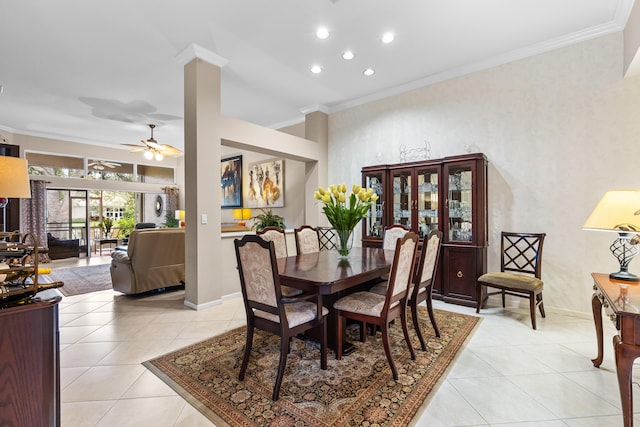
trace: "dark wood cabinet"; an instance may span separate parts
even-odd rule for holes
[[[58,303],[62,297],[57,297],[41,301],[36,299],[25,301],[0,309],[0,385],[0,426],[60,426],[59,339],[58,318]]]
[[[368,217],[363,221],[362,246],[381,246],[384,227],[396,223],[403,224],[416,233],[422,238],[435,228],[443,232],[442,252],[434,289],[434,298],[475,307],[476,298],[475,287],[476,279],[486,271],[486,253],[488,241],[487,206],[487,160],[483,153],[476,153],[402,164],[370,166],[362,168],[363,186],[373,188],[380,198]]]

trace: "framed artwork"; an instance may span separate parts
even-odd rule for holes
[[[249,183],[245,197],[245,207],[254,208],[261,208],[284,207],[284,159],[273,159],[271,160],[263,161],[249,164]]]
[[[242,207],[242,155],[235,156],[221,159],[221,208],[237,208]]]

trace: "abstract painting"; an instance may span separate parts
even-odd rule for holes
[[[242,155],[221,159],[221,186],[222,190],[221,199],[221,208],[237,208],[242,207]]]
[[[254,208],[263,208],[284,207],[284,159],[273,159],[249,164],[249,182],[245,199],[245,207]]]

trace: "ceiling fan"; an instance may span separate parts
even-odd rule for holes
[[[122,144],[124,145],[137,147],[130,152],[143,152],[146,159],[150,159],[154,158],[159,161],[163,159],[166,156],[178,156],[182,154],[182,151],[170,145],[164,144],[160,144],[154,139],[153,134],[154,128],[157,126],[154,124],[149,124],[151,131],[151,135],[149,139],[145,140],[141,140],[142,145],[136,144]]]
[[[101,171],[105,169],[105,167],[110,168],[114,168],[119,167],[122,165],[121,164],[113,162],[97,160],[93,160],[87,164],[87,166],[95,170]]]

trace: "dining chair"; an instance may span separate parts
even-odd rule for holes
[[[432,230],[424,239],[419,259],[416,266],[416,272],[413,281],[413,285],[409,293],[409,297],[408,305],[411,309],[413,325],[420,342],[423,351],[427,350],[426,344],[419,326],[418,315],[418,306],[423,300],[426,304],[430,320],[437,338],[441,336],[434,316],[432,300],[432,290],[438,268],[439,256],[442,239],[442,232],[438,230]]]
[[[256,232],[264,241],[271,241],[274,243],[276,258],[286,258],[288,255],[285,231],[279,227],[269,226]],[[300,295],[304,292],[300,289],[282,285],[282,294],[287,297]]]
[[[386,295],[381,295],[367,291],[356,292],[339,299],[334,304],[337,317],[336,357],[339,361],[342,356],[343,336],[347,318],[376,326],[380,328],[385,351],[394,379],[398,380],[398,373],[392,357],[389,339],[389,322],[400,316],[405,340],[411,354],[411,359],[415,360],[415,354],[409,338],[406,319],[406,308],[410,283],[413,277],[418,239],[416,233],[410,232],[397,241],[390,273],[389,285]],[[366,334],[361,329],[361,339],[365,340]]]
[[[302,254],[312,253],[320,251],[320,244],[319,235],[317,229],[308,225],[304,225],[300,227],[295,229],[294,228],[294,233],[296,245],[297,254],[301,255]]]
[[[321,369],[327,369],[327,344],[325,319],[328,311],[322,304],[322,296],[318,293],[306,294],[301,297],[283,297],[277,267],[274,244],[256,235],[246,235],[234,241],[237,263],[247,319],[247,333],[244,354],[239,374],[239,380],[243,382],[250,356],[255,328],[280,336],[280,356],[277,374],[271,400],[277,401],[290,347],[289,343],[291,338],[310,329],[320,329],[320,345]]]
[[[397,240],[403,236],[410,231],[405,225],[396,223],[385,227],[383,234],[383,249],[388,250],[394,250],[396,245]]]
[[[476,286],[477,302],[476,310],[477,314],[488,296],[501,293],[503,309],[505,307],[505,295],[509,295],[529,299],[529,304],[532,327],[536,330],[536,305],[539,309],[542,317],[545,317],[542,293],[544,285],[541,276],[542,249],[546,233],[525,233],[501,232],[501,267],[500,272],[492,272],[484,274],[478,278]],[[482,298],[482,287],[499,289],[499,291],[488,293]]]

